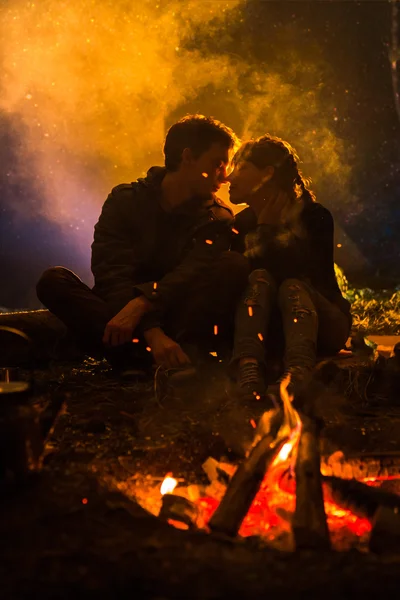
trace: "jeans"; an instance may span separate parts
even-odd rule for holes
[[[266,353],[274,346],[283,342],[285,370],[295,366],[300,367],[311,368],[315,366],[317,353],[324,356],[333,355],[343,348],[350,333],[352,318],[308,284],[298,279],[286,279],[278,287],[269,273],[261,268],[252,272],[249,277],[249,284],[242,299],[237,308],[235,322],[235,334],[232,366],[241,358],[252,357],[262,364],[266,363]]]
[[[214,264],[207,275],[190,287],[177,304],[163,315],[161,326],[167,334],[178,341],[191,343],[216,341],[222,338],[229,339],[229,334],[233,329],[235,308],[247,284],[249,269],[247,260],[237,252],[224,252]],[[129,362],[136,357],[150,356],[145,351],[145,344],[143,337],[134,333],[133,337],[139,337],[139,344],[128,343],[108,350],[103,347],[102,338],[106,324],[114,316],[107,303],[82,282],[76,274],[63,267],[53,267],[44,272],[37,285],[37,294],[40,301],[67,326],[68,330],[77,337],[82,347],[89,353],[104,354],[114,364]]]

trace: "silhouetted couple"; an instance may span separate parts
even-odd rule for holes
[[[40,301],[75,334],[88,351],[103,352],[113,365],[121,370],[133,368],[151,352],[154,362],[169,371],[183,372],[197,361],[199,351],[233,349],[228,370],[236,382],[236,394],[244,401],[266,396],[265,368],[271,350],[281,343],[285,370],[291,372],[294,391],[308,379],[315,365],[317,353],[335,354],[345,345],[351,326],[349,303],[342,297],[335,277],[333,255],[333,220],[329,211],[316,202],[298,169],[296,153],[289,144],[269,135],[239,145],[233,131],[214,119],[196,115],[183,118],[169,129],[164,144],[165,167],[152,167],[145,178],[115,187],[106,200],[95,228],[91,263],[96,286],[91,290],[74,273],[62,267],[49,268],[38,281],[37,292]],[[230,199],[233,204],[245,203],[249,206],[236,215],[216,195],[221,185],[230,181]]]

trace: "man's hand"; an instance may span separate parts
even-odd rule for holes
[[[144,296],[141,296],[132,300],[118,313],[107,323],[103,337],[103,343],[107,345],[116,346],[133,341],[132,340],[133,332],[139,323],[144,314],[151,308],[151,302],[147,300]]]
[[[177,368],[190,364],[190,360],[179,344],[169,337],[159,328],[154,328],[146,331],[144,334],[145,339],[151,349],[156,364],[166,369]]]

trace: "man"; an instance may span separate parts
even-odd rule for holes
[[[236,303],[246,284],[248,273],[247,260],[237,252],[228,252],[232,235],[233,216],[229,208],[216,198],[215,194],[226,179],[226,171],[236,138],[232,130],[212,118],[195,115],[183,118],[169,129],[164,145],[165,167],[152,167],[145,178],[115,187],[106,200],[95,229],[92,251],[92,270],[96,283],[92,291],[72,272],[62,267],[48,268],[37,284],[37,294],[42,303],[84,341],[87,348],[104,348],[107,357],[116,365],[125,365],[131,358],[135,340],[142,340],[153,355],[155,362],[167,369],[181,368],[191,361],[180,342],[192,342],[218,333],[218,327],[229,327]]]

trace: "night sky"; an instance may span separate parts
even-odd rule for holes
[[[343,264],[350,279],[359,284],[400,284],[399,264],[400,252],[400,164],[399,121],[396,113],[389,50],[391,41],[392,9],[390,2],[316,1],[253,1],[232,3],[233,9],[224,20],[204,14],[186,26],[178,47],[172,49],[182,61],[195,54],[200,69],[186,72],[176,69],[168,80],[168,52],[162,67],[166,88],[177,86],[168,103],[152,94],[161,78],[156,66],[160,56],[152,58],[152,47],[143,50],[149,65],[140,82],[139,74],[126,70],[122,76],[135,82],[135,88],[125,89],[120,79],[112,88],[112,100],[103,78],[104,66],[86,60],[84,49],[79,48],[78,56],[86,68],[98,73],[88,95],[83,70],[79,71],[85,96],[94,104],[61,103],[71,89],[78,99],[79,77],[74,77],[74,85],[52,97],[50,112],[45,76],[40,90],[40,60],[35,79],[31,73],[24,82],[24,73],[29,71],[41,38],[35,30],[25,64],[7,58],[18,49],[20,30],[6,29],[27,3],[4,2],[0,14],[3,31],[10,31],[10,42],[3,45],[5,64],[0,89],[11,90],[7,102],[0,102],[0,224],[2,284],[0,290],[0,307],[39,307],[33,287],[41,272],[50,265],[63,264],[90,282],[90,245],[93,227],[109,189],[120,182],[133,180],[161,158],[160,151],[166,127],[186,113],[198,111],[225,120],[239,135],[269,132],[287,138],[304,158],[303,173],[311,176],[318,200],[332,210],[340,232],[336,261]],[[115,40],[115,60],[107,66],[109,77],[120,76],[119,57],[124,38],[117,28],[106,34]],[[42,129],[48,115],[55,128],[44,138],[32,134],[35,115],[31,104],[37,97]],[[77,10],[87,44],[99,43],[91,52],[98,53],[105,35],[98,27],[89,36],[83,14]],[[48,74],[54,48],[50,42],[53,30],[47,27],[43,71]],[[230,3],[191,2],[191,10],[217,9]],[[124,21],[125,2],[109,3],[108,11],[118,10],[118,20]],[[69,63],[67,73],[48,85],[58,89],[73,68]],[[114,102],[119,103],[127,109],[113,121]],[[212,57],[213,80],[207,79],[205,61]],[[49,10],[47,19],[53,19],[54,2],[43,2]],[[137,112],[128,134],[126,115]],[[316,97],[315,110],[307,110],[307,98]],[[79,111],[85,111],[85,135],[79,122]],[[66,27],[66,49],[74,37]],[[53,160],[62,171],[45,166]],[[92,139],[93,131],[101,131],[103,136]],[[190,94],[184,95],[185,84],[190,85]],[[135,16],[135,26],[141,27],[141,20]],[[130,162],[129,145],[135,148]],[[174,33],[182,25],[172,23]],[[99,127],[108,120],[113,126]],[[107,153],[107,142],[115,153]],[[148,96],[154,104],[148,109]],[[62,125],[58,114],[64,114]]]

